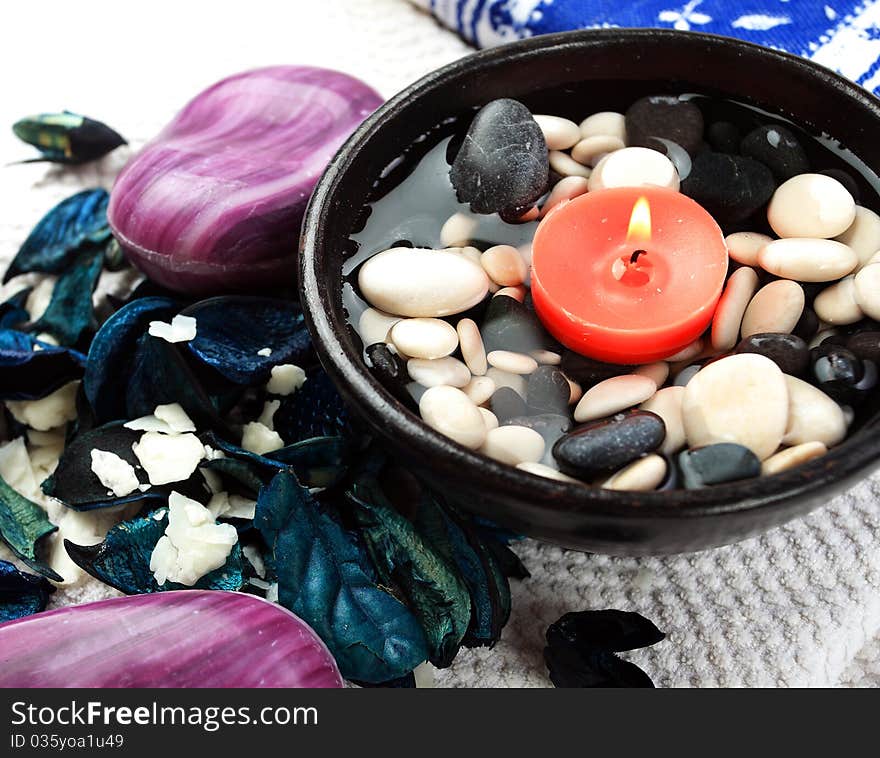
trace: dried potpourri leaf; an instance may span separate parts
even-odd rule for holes
[[[98,423],[126,418],[126,401],[125,392],[139,338],[147,331],[150,320],[169,320],[175,312],[174,302],[168,298],[158,297],[148,297],[132,301],[113,314],[99,329],[90,346],[83,379],[83,387]]]
[[[413,671],[403,676],[384,682],[374,683],[353,681],[353,683],[363,688],[386,688],[390,689],[399,688],[416,688],[416,680]]]
[[[410,610],[375,581],[369,560],[352,536],[335,520],[330,503],[319,503],[291,472],[282,470],[260,494],[254,523],[269,546],[269,556],[278,580],[279,602],[305,620],[328,645],[345,677],[362,682],[380,683],[406,675],[427,658],[427,646],[423,630]]]
[[[121,497],[109,492],[107,487],[102,484],[92,469],[92,450],[99,450],[115,454],[133,467],[139,482],[143,485],[149,485],[149,481],[131,447],[140,439],[143,432],[126,428],[119,422],[112,423],[75,435],[67,444],[52,475],[41,484],[44,494],[59,500],[69,507],[82,511],[128,504],[149,498],[165,498],[167,491],[151,488],[144,492],[138,489],[129,494]]]
[[[93,308],[92,295],[97,285],[103,268],[104,254],[102,247],[92,244],[79,252],[68,268],[59,278],[54,286],[48,307],[31,329],[37,333],[47,332],[56,338],[62,346],[75,346],[85,332],[97,329]]]
[[[44,538],[58,528],[50,523],[44,510],[17,492],[0,477],[0,537],[18,558],[42,575],[55,581],[62,581],[61,577],[36,555]]]
[[[486,646],[491,647],[499,640],[503,629],[509,619],[511,604],[509,584],[491,553],[465,518],[451,512],[448,505],[442,507],[432,493],[423,490],[415,516],[414,524],[419,533],[450,563],[456,566],[469,592],[471,601],[471,620],[461,644],[467,647]]]
[[[471,620],[471,603],[468,591],[455,566],[451,564],[417,532],[414,526],[388,503],[375,475],[365,470],[359,474],[346,494],[375,566],[383,583],[399,587],[422,625],[428,640],[430,662],[440,668],[449,666],[459,650]]]
[[[65,548],[73,561],[90,575],[126,594],[141,594],[162,591],[186,589],[208,589],[232,591],[239,591],[244,583],[241,548],[235,544],[224,566],[213,571],[200,578],[192,588],[173,582],[158,585],[150,568],[150,558],[156,544],[163,535],[168,524],[168,512],[157,511],[120,523],[111,529],[102,543],[91,546],[79,546],[65,539]]]
[[[289,443],[314,437],[333,436],[348,433],[352,424],[352,420],[342,399],[332,382],[323,370],[317,368],[307,372],[307,378],[302,387],[293,394],[280,398],[280,405],[273,417],[274,429]]]
[[[0,400],[33,400],[43,398],[68,383],[82,377],[86,357],[80,353],[70,349],[54,346],[41,341],[30,335],[11,329],[0,329]]]
[[[650,677],[637,666],[618,657],[614,653],[653,645],[666,637],[653,623],[636,613],[613,610],[567,613],[548,628],[546,635],[547,643],[543,654],[555,687],[654,687]]]
[[[195,318],[198,325],[196,337],[187,343],[187,349],[200,362],[213,368],[229,381],[241,385],[256,385],[268,381],[272,367],[283,364],[293,364],[303,367],[313,364],[315,360],[310,338],[300,306],[292,301],[261,297],[223,296],[203,300],[183,310],[180,315]],[[260,354],[266,347],[272,351],[268,356]]]
[[[8,621],[37,613],[44,610],[48,603],[50,594],[54,591],[54,587],[43,577],[29,574],[20,571],[11,563],[0,560],[0,622]]]
[[[44,161],[66,164],[80,164],[100,158],[122,145],[128,144],[124,138],[104,123],[69,111],[65,111],[58,113],[45,113],[24,118],[16,122],[12,128],[18,138],[36,148],[44,155],[40,158],[28,159],[26,163]]]
[[[0,329],[13,329],[29,321],[30,317],[28,312],[25,307],[31,288],[26,288],[13,295],[0,305]]]
[[[271,478],[274,473],[274,468],[270,473],[265,469],[250,461],[226,457],[203,461],[200,465],[200,469],[206,469],[218,473],[225,482],[232,481],[238,484],[240,488],[244,488],[248,495],[256,497],[261,489]],[[232,489],[226,486],[227,490]]]
[[[38,223],[22,245],[6,272],[3,280],[4,284],[15,276],[28,272],[59,273],[68,268],[81,245],[87,242],[99,244],[106,242],[110,236],[106,213],[109,196],[105,190],[99,188],[82,191],[64,200],[49,211]]]

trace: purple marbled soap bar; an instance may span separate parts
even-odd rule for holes
[[[45,612],[0,624],[0,687],[191,688],[254,688],[340,688],[344,682],[328,649],[307,624],[284,608],[248,594],[216,591],[186,590],[117,598]]]
[[[122,170],[112,190],[108,214],[110,225],[132,262],[160,285],[182,292],[205,293],[293,282],[297,239],[303,213],[313,188],[331,157],[361,121],[383,101],[380,95],[359,80],[337,71],[303,66],[277,66],[237,74],[223,80],[196,96],[153,141],[146,145]]]

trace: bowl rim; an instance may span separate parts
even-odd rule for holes
[[[396,119],[399,106],[436,88],[447,81],[496,64],[550,50],[560,50],[613,40],[622,45],[660,38],[701,42],[711,47],[735,48],[776,60],[785,66],[800,68],[868,110],[880,121],[880,98],[828,68],[799,56],[730,37],[700,32],[648,28],[569,30],[525,39],[471,53],[426,74],[386,101],[354,131],[329,163],[313,193],[305,213],[299,247],[299,293],[304,313],[324,368],[345,397],[365,416],[383,419],[375,425],[383,437],[406,441],[408,453],[422,464],[462,481],[488,479],[497,496],[530,501],[534,509],[572,515],[582,511],[600,519],[695,518],[771,508],[826,488],[830,480],[844,482],[853,479],[880,460],[880,439],[873,443],[866,434],[875,423],[871,422],[823,456],[781,473],[701,489],[641,492],[609,490],[581,483],[570,483],[532,474],[491,459],[440,434],[399,403],[340,338],[339,331],[347,329],[340,293],[337,309],[327,307],[328,287],[319,274],[317,251],[325,244],[327,217],[335,213],[333,194],[369,135]]]

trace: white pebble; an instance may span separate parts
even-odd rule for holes
[[[388,334],[393,326],[401,320],[400,316],[389,314],[374,308],[367,308],[362,313],[359,319],[357,331],[365,346],[381,343],[386,343],[388,339]]]
[[[488,430],[485,440],[480,450],[483,454],[500,462],[515,465],[525,462],[539,462],[543,456],[545,448],[545,442],[540,433],[528,427],[515,425],[507,425]]]
[[[532,374],[538,367],[537,360],[526,354],[503,350],[491,351],[487,356],[487,360],[490,365],[495,368],[513,374],[521,375]]]
[[[481,265],[491,280],[503,287],[512,287],[520,285],[525,281],[527,271],[525,262],[517,249],[510,245],[496,245],[485,250],[481,257]]]
[[[598,383],[586,391],[575,408],[574,419],[579,423],[607,417],[643,402],[656,393],[658,387],[650,377],[634,374],[611,377]]]
[[[805,300],[803,288],[793,280],[779,280],[767,284],[756,293],[749,304],[743,317],[740,337],[745,338],[753,334],[770,332],[790,333],[797,324],[803,311]]]
[[[625,144],[619,137],[608,135],[597,135],[582,139],[574,147],[571,152],[572,158],[583,165],[595,166],[605,155],[624,148]]]
[[[430,388],[444,385],[457,388],[465,387],[471,379],[471,373],[465,364],[451,356],[435,359],[425,359],[415,358],[407,360],[407,370],[411,379],[421,385]]]
[[[591,176],[591,169],[582,165],[576,161],[568,154],[560,151],[549,151],[549,165],[552,170],[564,177],[575,176],[587,179]]]
[[[852,272],[858,262],[858,258],[853,250],[844,244],[830,239],[810,238],[788,238],[771,241],[758,252],[758,260],[761,267],[768,272],[780,277],[803,282],[817,282],[834,281]]]
[[[463,388],[463,392],[477,405],[481,405],[490,399],[496,388],[494,380],[487,376],[474,376]]]
[[[728,235],[725,239],[730,258],[743,265],[753,267],[758,265],[758,253],[765,245],[773,241],[770,236],[755,232],[738,232]]]
[[[792,177],[777,188],[769,204],[767,212],[768,221],[776,234],[784,238],[804,237],[829,239],[844,233],[853,223],[856,212],[855,202],[852,196],[840,182],[826,175],[806,173]]]
[[[758,277],[754,270],[748,267],[743,267],[738,269],[730,276],[720,299],[713,318],[711,329],[711,344],[714,351],[723,352],[730,350],[737,344],[744,314],[758,287],[759,281]]]
[[[523,302],[525,298],[526,290],[524,286],[518,286],[514,287],[503,287],[493,294],[493,297],[502,296],[506,296],[511,297],[521,303]]]
[[[662,418],[666,427],[666,435],[660,449],[662,453],[671,454],[679,451],[685,446],[686,440],[682,415],[682,403],[685,390],[685,386],[672,386],[659,390],[650,398],[640,405],[640,409],[654,413]]]
[[[657,362],[640,366],[633,371],[633,374],[647,377],[654,381],[657,387],[661,387],[666,381],[669,375],[670,369],[669,364],[663,360]]]
[[[523,462],[516,465],[516,468],[538,476],[565,482],[582,484],[582,482],[559,471],[545,464],[536,462]]]
[[[587,179],[581,176],[567,176],[557,182],[551,190],[540,210],[540,214],[542,217],[555,207],[562,202],[567,201],[584,194],[588,192],[588,183]]]
[[[784,437],[782,441],[785,445],[793,446],[811,442],[820,442],[829,448],[841,442],[846,437],[847,425],[844,412],[837,403],[819,389],[800,379],[786,375],[785,380],[787,384],[789,400],[789,416]]]
[[[485,375],[488,367],[485,350],[479,329],[472,319],[466,318],[458,321],[456,328],[463,358],[466,365],[472,374],[479,376]]]
[[[616,151],[607,155],[598,163],[589,179],[589,191],[618,187],[655,186],[678,190],[680,182],[678,173],[673,163],[664,155],[652,149],[640,147],[628,147]]]
[[[704,346],[702,339],[698,338],[683,348],[666,359],[670,363],[689,361],[701,354],[703,350]]]
[[[815,441],[805,443],[784,449],[765,460],[762,464],[761,471],[762,475],[771,475],[787,470],[824,455],[827,453],[827,446],[821,442]]]
[[[880,263],[871,263],[860,270],[854,277],[854,293],[855,299],[862,311],[871,318],[880,320]]]
[[[422,419],[432,428],[468,448],[477,449],[483,444],[487,434],[487,430],[483,415],[478,408],[461,390],[448,386],[438,386],[427,389],[419,401],[419,409]]]
[[[560,365],[562,357],[559,353],[547,350],[540,349],[530,352],[530,356],[540,365]]]
[[[525,377],[494,367],[490,367],[486,374],[495,381],[497,390],[503,387],[508,387],[516,392],[525,400],[527,389],[527,383]]]
[[[574,405],[579,402],[583,395],[583,390],[580,384],[572,380],[569,377],[565,377],[569,385],[570,391],[569,405]]]
[[[603,135],[607,135],[614,136],[624,142],[626,141],[626,131],[625,118],[624,114],[616,112],[606,111],[593,114],[582,121],[579,127],[582,138],[588,138],[592,136]]]
[[[848,325],[863,319],[864,313],[858,302],[856,290],[855,277],[850,275],[830,285],[821,291],[815,298],[813,307],[818,317],[824,322],[834,325]]]
[[[169,324],[161,321],[154,321],[150,322],[148,332],[152,336],[163,339],[170,343],[188,342],[195,338],[197,333],[197,323],[195,318],[187,316],[175,315]]]
[[[534,119],[538,124],[543,134],[548,150],[567,150],[577,143],[581,138],[581,133],[577,124],[568,119],[550,115],[533,115]]]
[[[880,249],[880,216],[870,209],[860,206],[856,206],[854,221],[847,230],[834,239],[847,245],[854,250],[859,260],[856,270],[868,264],[870,260]]]
[[[390,334],[391,340],[397,349],[402,353],[412,358],[434,359],[448,356],[458,348],[459,340],[457,331],[452,325],[442,319],[432,318],[413,318],[400,321],[392,327]]]
[[[388,313],[413,317],[438,317],[465,311],[480,302],[488,294],[489,280],[484,270],[463,256],[450,251],[400,247],[389,249],[370,258],[361,267],[358,279],[360,289],[365,299],[373,306]]]
[[[497,417],[488,409],[480,406],[478,409],[483,417],[487,431],[496,428],[498,428],[499,424]]]
[[[662,456],[655,454],[649,454],[629,464],[614,474],[602,483],[601,487],[605,489],[625,491],[651,491],[661,484],[666,476],[667,470],[666,460]]]
[[[788,393],[785,376],[773,361],[759,354],[737,354],[713,362],[701,369],[686,385],[682,403],[682,414],[687,441],[691,447],[724,442],[733,442],[749,448],[762,460],[773,454],[782,442],[788,419]]]
[[[271,394],[286,396],[292,394],[303,386],[307,379],[305,372],[302,368],[293,364],[281,364],[273,367],[270,373],[270,379],[266,386],[266,390]]]
[[[462,212],[458,212],[449,217],[442,227],[440,233],[440,239],[442,244],[446,247],[462,247],[466,246],[473,236],[479,224],[479,220],[474,216]]]

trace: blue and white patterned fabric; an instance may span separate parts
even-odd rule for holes
[[[411,0],[417,5],[431,12],[444,24],[478,47],[488,47],[521,38],[572,29],[615,27],[660,27],[710,32],[734,37],[799,54],[838,71],[872,91],[880,92],[880,0],[699,0],[561,0]]]

